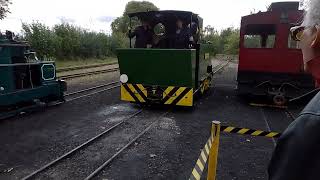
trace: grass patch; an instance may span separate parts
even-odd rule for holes
[[[109,58],[101,59],[95,59],[89,58],[91,59],[86,59],[68,60],[57,60],[55,61],[57,68],[64,68],[78,66],[92,65],[97,64],[112,63],[117,62],[117,58],[111,57],[107,57]]]

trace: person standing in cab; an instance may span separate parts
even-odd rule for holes
[[[148,22],[145,20],[141,20],[141,25],[135,28],[133,32],[129,31],[128,36],[130,38],[134,38],[135,36],[135,43],[134,48],[147,48],[151,47],[153,38],[153,32],[150,26],[149,22]]]
[[[199,30],[198,25],[194,22],[192,22],[192,23],[188,25],[188,29],[189,28],[193,39],[192,39],[193,41],[191,42],[196,43],[197,43],[199,39]]]
[[[174,48],[177,49],[186,49],[191,48],[190,44],[191,45],[193,41],[193,37],[190,31],[190,29],[185,26],[184,25],[182,20],[180,19],[179,18],[176,22],[176,32],[174,42]]]
[[[268,172],[269,176],[269,180],[313,180],[320,179],[319,173],[320,171],[320,93],[317,93],[295,120],[290,124],[279,139],[270,162]],[[302,25],[291,28],[292,37],[299,42],[303,55],[303,60],[307,71],[312,74],[316,82],[315,83],[319,85],[320,81],[320,0],[310,0],[308,6],[309,6]]]

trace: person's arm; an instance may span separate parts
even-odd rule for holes
[[[292,123],[283,134],[280,138],[278,142],[269,165],[268,174],[269,172],[269,180],[308,180],[313,178],[313,174],[320,172],[319,166],[320,164],[320,116],[312,114],[303,114]]]
[[[147,35],[147,46],[149,46],[151,48],[153,46],[154,42],[154,38],[155,34],[153,33],[154,32],[149,29]]]
[[[137,34],[138,28],[136,28],[136,30],[135,28],[133,32],[130,30],[129,29],[128,36],[130,38],[132,38],[136,36]]]
[[[186,48],[192,48],[194,41],[192,34],[190,29],[187,29],[186,32],[186,36],[185,40]]]

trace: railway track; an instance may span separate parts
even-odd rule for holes
[[[285,109],[285,113],[287,116],[288,117],[293,121],[296,119],[295,115],[292,115],[294,114],[290,112],[289,109]]]
[[[41,176],[42,172],[45,175],[46,172],[53,169],[54,167],[59,165],[59,163],[64,163],[69,160],[76,156],[76,153],[81,151],[80,155],[85,151],[91,151],[87,149],[96,149],[92,147],[92,146],[101,140],[105,139],[105,137],[111,134],[117,128],[119,129],[121,125],[124,125],[131,122],[128,122],[143,112],[143,108],[123,120],[115,124],[108,129],[99,134],[73,149],[45,165],[41,167],[35,171],[24,177],[23,180],[33,179]],[[129,139],[121,148],[117,148],[114,153],[108,156],[108,158],[90,173],[84,178],[87,180],[91,179],[97,175],[107,166],[115,159],[124,151],[128,148],[141,137],[149,131],[160,119],[168,114],[171,111],[169,110],[159,115],[153,117],[157,117],[150,121],[152,122],[147,122],[144,126],[143,130],[136,134],[130,137]],[[96,152],[89,152],[90,154],[94,154]],[[139,123],[132,123],[133,128],[133,125]],[[59,173],[63,173],[60,170]],[[100,148],[95,148],[98,149]],[[109,152],[104,152],[107,153]]]
[[[112,69],[108,69],[96,71],[87,72],[79,73],[64,75],[57,77],[60,79],[64,79],[64,80],[77,78],[91,75],[95,75],[104,73],[115,72],[119,70],[119,68],[110,68]]]
[[[86,97],[96,94],[114,89],[120,87],[119,82],[113,82],[105,84],[104,84],[81,90],[74,92],[65,94],[66,100],[66,102],[74,101],[75,100]],[[215,67],[214,68],[213,74],[215,74],[217,73],[226,67],[230,62],[229,60],[228,62],[220,64]],[[75,95],[79,95],[80,94],[80,96],[74,97]],[[85,92],[90,92],[86,94],[85,94],[82,93],[87,93]],[[117,67],[116,69],[118,69]]]
[[[76,156],[76,152],[84,151],[100,140],[104,138],[110,134],[110,133],[115,132],[114,130],[122,125],[127,124],[129,120],[134,118],[143,112],[143,108],[128,117],[113,125],[111,127],[90,139],[80,145],[69,151],[59,157],[36,170],[23,178],[23,180],[34,179],[32,178],[40,177],[43,172],[45,174],[49,169],[51,170],[60,163],[64,163],[66,159],[71,159],[71,156]],[[116,152],[108,157],[108,158],[89,174],[86,176],[85,180],[89,180],[97,175],[105,168],[124,151],[127,149],[135,142],[155,126],[155,125],[161,118],[166,116],[171,110],[171,109],[159,115],[153,117],[156,117],[152,121],[147,123],[144,128],[139,134],[132,136],[128,142],[120,148],[116,149]],[[85,97],[105,91],[116,88],[120,86],[118,82],[112,82],[110,83],[104,84],[97,86],[65,94],[67,98],[66,102],[69,102],[80,98]],[[214,73],[218,72],[228,65],[229,61],[219,67]],[[74,96],[81,94],[75,98]]]
[[[171,109],[164,113],[153,122],[149,125],[138,135],[134,138],[128,143],[124,146],[112,156],[112,157],[107,160],[100,166],[89,175],[85,178],[85,180],[89,180],[95,177],[96,176],[116,158],[125,150],[132,144],[136,141],[143,135],[151,129],[161,118],[162,117],[166,116],[171,110]],[[227,63],[223,64],[221,64],[215,67],[216,70],[212,73],[215,74],[224,69],[230,62],[229,60]]]
[[[108,83],[92,87],[88,88],[73,92],[65,94],[66,100],[66,102],[69,102],[82,98],[97,94],[107,91],[109,91],[116,88],[120,87],[119,82],[112,82]]]
[[[213,68],[213,72],[211,73],[215,74],[219,72],[224,69],[224,68],[228,66],[228,65],[231,61],[232,60],[228,60],[227,62],[223,64],[223,63],[220,64]]]
[[[117,64],[117,62],[113,62],[115,63],[106,63],[91,65],[81,66],[77,66],[66,68],[61,68],[56,70],[56,72],[61,73],[59,72],[64,72],[78,70],[92,68],[94,68],[106,66],[113,65]]]
[[[70,102],[83,98],[87,97],[104,92],[109,91],[116,88],[120,87],[119,82],[110,82],[112,83],[108,83],[96,86],[81,90],[65,94],[65,101],[54,102],[46,104],[47,107],[53,107],[59,105],[60,105],[66,102]],[[21,114],[22,111],[24,115],[26,113],[24,112],[29,112],[36,111],[36,109],[39,109],[40,105],[31,105],[33,106],[29,106],[22,108],[18,111],[6,111],[4,114],[0,113],[0,120],[5,119],[16,116],[16,115]]]
[[[90,174],[85,178],[85,180],[89,180],[98,175],[101,171],[102,170],[107,166],[116,158],[125,150],[129,147],[141,137],[149,131],[161,118],[167,115],[170,111],[169,109],[168,111],[157,117],[157,119],[151,123],[142,131],[129,142],[119,150],[111,157],[107,160],[100,166],[96,169]]]
[[[119,70],[119,68],[110,68],[112,69],[108,69],[96,71],[87,72],[71,74],[59,76],[58,78],[66,80],[69,79],[77,78],[86,76],[91,75],[101,74],[104,73],[115,72]],[[214,74],[218,73],[221,69],[225,68],[231,61],[230,59],[229,61],[226,62],[228,63],[222,64],[221,64],[215,67],[215,68],[218,67],[218,69],[214,70],[213,74]],[[69,69],[70,71],[73,70],[78,70],[76,69],[75,68],[75,67]],[[60,70],[60,72],[64,72],[62,71]],[[97,67],[99,67],[98,65]]]

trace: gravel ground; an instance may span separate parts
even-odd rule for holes
[[[249,106],[246,102],[236,96],[235,90],[236,84],[236,74],[237,64],[232,63],[221,73],[216,75],[213,82],[213,87],[208,94],[198,100],[194,108],[175,108],[168,114],[160,119],[157,124],[134,144],[127,149],[98,175],[95,179],[187,179],[210,133],[210,122],[218,119],[222,124],[264,130],[283,131],[291,121],[287,114],[282,110]],[[119,101],[119,88],[110,91],[48,109],[46,111],[6,120],[0,122],[0,179],[19,179],[58,157],[108,128],[113,124],[137,111],[140,107]],[[221,134],[218,164],[217,179],[227,180],[232,179],[248,180],[253,179],[267,179],[266,169],[274,147],[275,140],[262,137],[255,137]],[[119,128],[111,135],[106,137],[86,150],[79,153],[52,169],[48,170],[40,179],[77,179],[82,178],[98,166],[116,150],[124,145],[127,141],[140,132],[150,123],[159,118],[161,113],[166,112],[169,108],[149,108],[144,110],[144,114]],[[68,81],[70,92],[117,80],[119,76],[116,72],[76,79]],[[295,116],[301,110],[302,106],[294,106],[290,110]]]
[[[131,118],[125,123],[115,129],[86,148],[60,163],[46,172],[42,175],[36,178],[39,179],[83,179],[86,177],[107,160],[114,154],[142,131],[164,113],[160,111],[145,111],[135,117]],[[125,116],[120,116],[116,118],[113,118],[112,123],[114,124],[126,118]],[[112,120],[107,119],[106,122],[110,122]],[[107,129],[111,126],[104,128]]]
[[[236,81],[236,64],[231,63],[224,72],[215,76],[214,83],[215,88],[212,89],[210,94],[198,100],[197,105],[193,111],[182,109],[176,109],[139,140],[137,146],[132,147],[102,172],[96,179],[188,179],[198,156],[206,141],[209,136],[210,126],[211,121],[218,120],[222,122],[222,124],[264,130],[283,131],[291,121],[283,110],[254,107],[249,106],[242,100],[237,97],[234,90]],[[227,180],[238,179],[244,180],[255,179],[267,179],[266,169],[274,147],[275,140],[262,137],[241,136],[229,134],[221,134],[217,174],[217,179]]]
[[[135,106],[125,103],[120,102],[119,97],[119,88],[116,89],[68,103],[63,104],[55,107],[49,108],[42,112],[37,112],[23,116],[0,121],[0,141],[1,145],[0,152],[0,179],[19,179],[59,156],[70,150],[101,132],[112,123],[120,118],[132,114],[139,109]],[[110,78],[105,78],[105,74],[100,77],[96,77],[95,81],[90,81],[81,85],[70,86],[69,82],[70,91],[86,88],[86,86],[95,86],[102,82],[108,82]],[[87,77],[91,79],[92,77]]]

